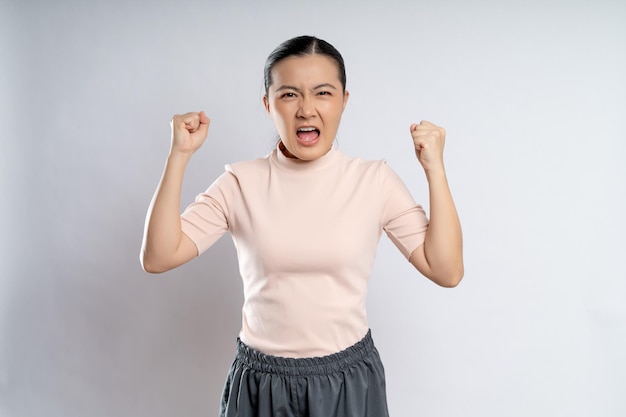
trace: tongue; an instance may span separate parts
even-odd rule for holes
[[[314,131],[301,131],[297,132],[297,135],[300,140],[304,142],[309,142],[315,140],[319,136],[319,132],[316,130],[312,130]]]

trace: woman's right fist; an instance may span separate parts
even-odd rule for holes
[[[171,121],[172,139],[171,146],[171,150],[192,155],[196,150],[200,148],[207,136],[210,120],[202,110],[200,113],[192,112],[181,115],[174,115]]]

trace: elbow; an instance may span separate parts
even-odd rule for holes
[[[143,263],[142,264],[142,269],[146,272],[152,274],[159,274],[166,271],[167,270],[163,269],[157,268],[149,264]]]
[[[464,275],[464,265],[462,251],[449,253],[445,251],[440,252],[438,256],[434,256],[429,259],[426,252],[425,244],[412,253],[409,260],[418,271],[437,285],[446,288],[453,288],[459,285]]]
[[[462,280],[463,276],[463,273],[458,274],[452,275],[448,277],[440,282],[438,282],[439,285],[445,288],[454,288],[458,286]]]
[[[142,250],[140,256],[140,263],[143,270],[148,273],[153,274],[159,274],[167,271],[168,269],[159,264],[152,259]]]
[[[146,272],[152,274],[157,274],[163,272],[164,272],[150,263],[142,259],[140,262],[142,269]]]
[[[444,274],[441,274],[437,276],[431,277],[431,280],[441,287],[448,288],[454,288],[458,286],[462,280],[464,275],[464,269],[462,265],[454,271],[448,271]]]

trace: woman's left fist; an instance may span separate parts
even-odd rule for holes
[[[427,121],[422,121],[418,124],[411,124],[410,131],[413,139],[416,155],[423,168],[427,171],[433,169],[443,168],[443,151],[446,133],[445,129]]]

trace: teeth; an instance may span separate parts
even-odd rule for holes
[[[306,127],[302,128],[299,128],[298,131],[302,131],[307,132],[316,130],[316,128],[312,127]]]

